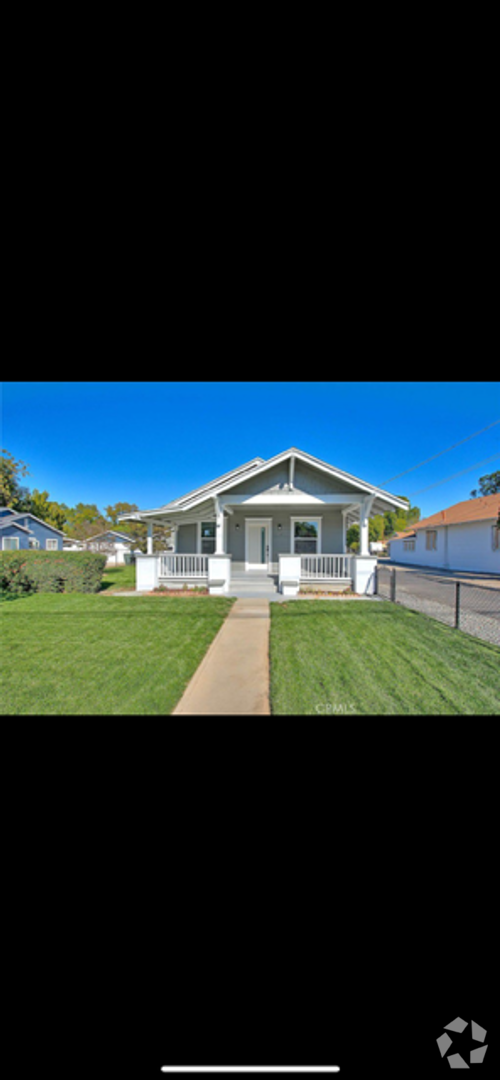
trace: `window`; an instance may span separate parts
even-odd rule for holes
[[[407,551],[414,551],[415,549],[415,539],[404,540],[404,550]]]
[[[497,551],[500,550],[500,526],[494,525],[492,529],[492,549]]]
[[[426,530],[426,550],[437,550],[437,530]]]
[[[299,554],[320,554],[321,519],[303,520],[292,517],[292,552]]]
[[[2,537],[2,546],[3,550],[19,550],[19,537]]]
[[[40,543],[39,542],[35,537],[31,537],[30,539],[29,537],[29,548],[32,549],[36,549],[40,547]]]
[[[57,539],[47,539],[45,544],[46,550],[57,550],[58,546],[58,542]]]
[[[215,551],[215,531],[216,525],[215,520],[211,522],[201,522],[201,527],[200,531],[201,535],[201,554],[213,554]]]

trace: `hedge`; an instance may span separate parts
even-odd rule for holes
[[[94,593],[99,591],[107,555],[90,552],[51,552],[32,550],[0,552],[0,595],[6,597],[23,595],[36,592],[73,592]]]

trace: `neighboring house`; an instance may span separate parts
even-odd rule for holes
[[[0,507],[0,544],[1,550],[26,550],[31,549],[63,551],[63,533],[57,529],[28,512],[18,512],[6,507]]]
[[[119,520],[137,520],[148,525],[148,555],[152,557],[153,525],[171,527],[174,537],[174,554],[155,556],[148,583],[173,579],[210,578],[214,573],[214,558],[220,559],[218,578],[220,590],[226,591],[231,574],[243,575],[255,572],[280,573],[280,583],[284,580],[285,567],[294,580],[344,580],[353,576],[345,571],[357,562],[346,552],[346,531],[353,522],[360,522],[360,557],[375,565],[376,559],[369,558],[368,525],[369,517],[396,508],[407,509],[407,502],[318,458],[292,447],[266,461],[259,457],[158,508],[120,515]],[[137,582],[146,579],[143,573],[147,556],[138,556]]]
[[[70,538],[65,535],[63,539],[63,551],[82,551],[84,546],[83,542],[74,538]]]
[[[109,530],[89,538],[82,542],[82,547],[90,551],[99,552],[106,554],[108,558],[108,563],[119,564],[123,564],[125,553],[131,551],[131,547],[134,542],[130,536],[121,533],[114,530]]]
[[[409,529],[391,538],[388,542],[391,561],[447,569],[494,573],[500,573],[500,530],[498,524],[500,504],[500,493],[463,501],[419,521]]]

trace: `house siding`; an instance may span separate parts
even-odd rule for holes
[[[45,541],[49,539],[57,541],[57,550],[63,550],[63,538],[58,532],[54,530],[47,524],[36,521],[28,515],[16,519],[18,523],[30,529],[31,539],[35,538],[39,542],[41,550],[45,550]],[[29,538],[26,536],[26,547],[29,548]]]
[[[189,524],[179,525],[177,536],[177,553],[182,554],[189,554],[197,552],[197,525],[194,523]]]
[[[29,539],[28,534],[21,529],[16,527],[16,523],[14,521],[6,527],[0,530],[0,550],[5,550],[2,539],[14,537],[19,539],[19,550],[24,550],[29,548]]]
[[[437,549],[431,552],[426,549],[425,529],[416,532],[414,551],[404,551],[404,539],[390,541],[390,559],[404,564],[426,566],[445,569],[500,573],[500,550],[492,550],[492,534],[493,520],[476,521],[437,527]]]

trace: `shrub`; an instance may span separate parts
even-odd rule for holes
[[[0,552],[0,594],[4,596],[17,596],[37,592],[74,592],[93,593],[99,590],[103,573],[106,563],[106,555],[86,551],[82,552],[49,552],[33,550]]]

